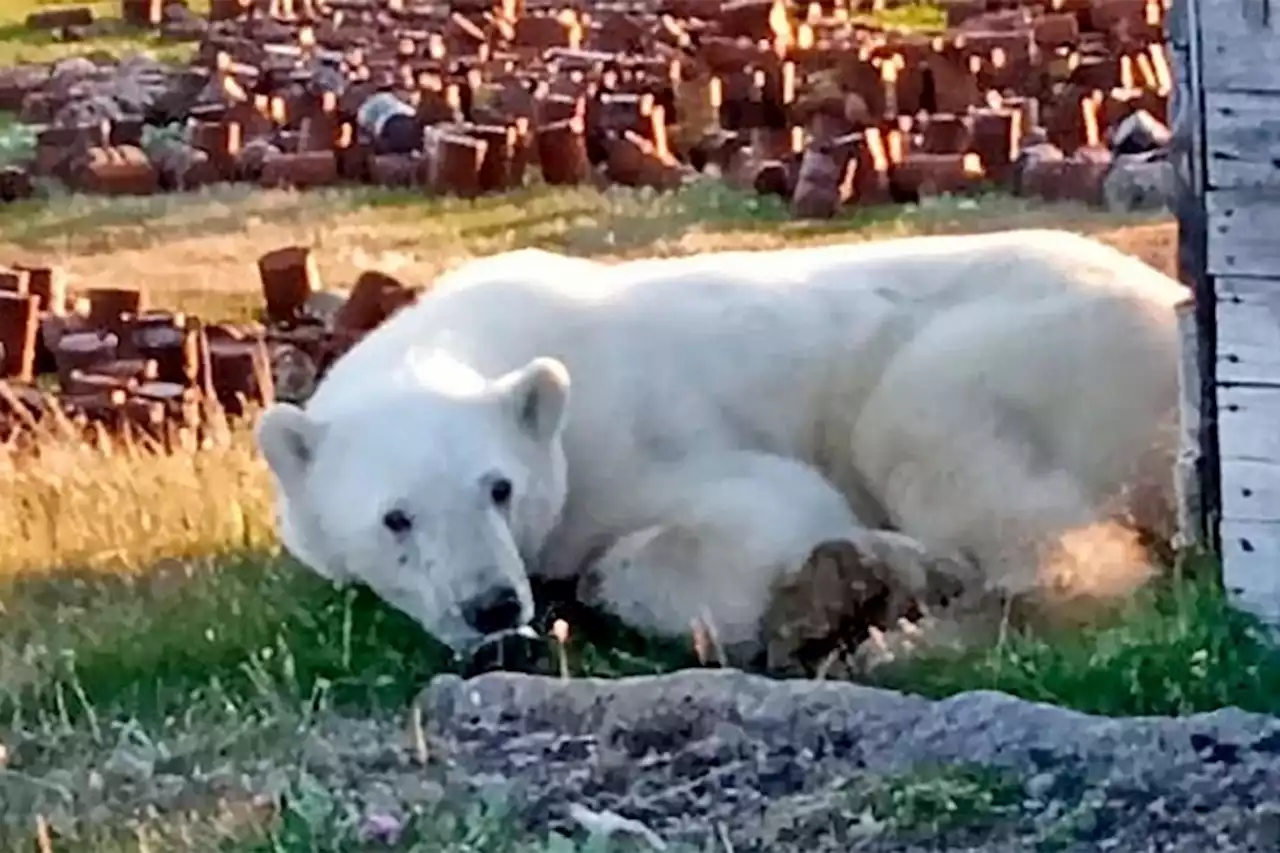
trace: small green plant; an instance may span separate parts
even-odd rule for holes
[[[940,33],[947,28],[947,19],[945,6],[927,2],[910,1],[860,15],[855,20],[862,23],[872,24],[888,29],[927,33]]]
[[[314,780],[303,775],[282,800],[277,819],[263,839],[238,847],[235,853],[354,853],[374,850],[395,853],[626,853],[635,846],[603,836],[589,836],[581,841],[559,833],[537,834],[522,830],[502,795],[480,797],[468,803],[440,803],[409,814],[397,815],[363,811],[352,803],[344,803]]]
[[[877,781],[857,791],[853,800],[893,834],[936,837],[944,834],[985,829],[1016,813],[1023,794],[1022,784],[1003,771],[996,768],[960,765],[940,768],[922,768],[913,773]]]
[[[36,144],[36,132],[33,126],[21,123],[10,113],[0,112],[0,166],[28,160],[34,155]]]

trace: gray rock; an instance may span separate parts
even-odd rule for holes
[[[1141,210],[1156,210],[1172,207],[1175,188],[1175,173],[1173,164],[1164,149],[1140,154],[1120,155],[1115,158],[1103,182],[1103,196],[1106,207],[1110,210],[1120,212],[1129,212]]]
[[[1114,154],[1119,155],[1139,154],[1166,149],[1171,142],[1172,134],[1169,128],[1145,110],[1138,110],[1116,124],[1109,132],[1109,146]]]
[[[156,765],[164,756],[162,749],[138,728],[131,725],[121,729],[115,747],[104,764],[103,769],[106,774],[117,779],[138,782],[148,780],[155,774]]]
[[[429,738],[443,745],[453,768],[479,785],[505,780],[529,825],[563,828],[571,804],[640,821],[666,839],[702,843],[727,827],[736,850],[811,848],[897,851],[915,849],[897,833],[881,831],[840,843],[838,827],[849,824],[847,791],[941,767],[986,767],[1021,788],[980,830],[984,850],[1022,849],[1051,837],[1069,850],[1243,850],[1280,828],[1271,807],[1280,808],[1280,719],[1231,709],[1181,718],[1102,718],[984,690],[937,701],[849,683],[773,680],[732,670],[691,670],[663,676],[607,680],[569,680],[496,672],[467,680],[445,675],[434,680],[418,699]],[[892,800],[901,812],[886,819],[920,823],[931,797],[947,795],[949,783],[925,781]],[[772,832],[768,838],[745,816],[782,810],[787,839]],[[966,835],[952,833],[946,849],[964,849]]]

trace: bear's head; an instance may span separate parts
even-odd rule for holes
[[[562,435],[567,416],[570,376],[558,360],[543,357],[491,381],[470,373],[463,381],[419,383],[371,395],[319,418],[290,403],[275,403],[263,413],[255,437],[277,484],[279,532],[286,548],[311,569],[335,582],[360,581],[458,653],[467,654],[486,641],[529,625],[534,606],[526,565],[534,560],[563,510],[567,487]]]

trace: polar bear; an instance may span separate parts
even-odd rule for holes
[[[925,584],[923,555],[941,555],[1012,594],[1035,594],[1072,576],[1044,569],[1065,535],[1103,525],[1159,527],[1171,518],[1177,379],[1176,303],[1187,295],[1182,285],[1131,256],[1073,232],[1025,229],[977,235],[917,237],[765,251],[728,251],[607,263],[539,250],[519,250],[470,261],[439,278],[429,296],[399,312],[337,360],[304,408],[279,401],[264,411],[255,435],[277,486],[278,528],[285,547],[310,568],[336,582],[361,581],[460,654],[529,623],[534,611],[529,577],[581,579],[583,595],[637,628],[663,635],[684,635],[694,619],[710,620],[726,648],[753,649],[771,590],[824,541],[858,542],[880,555],[909,590]],[[1131,567],[1088,565],[1094,575],[1131,573]],[[1097,558],[1076,548],[1078,564]]]

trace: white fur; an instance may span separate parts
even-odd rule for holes
[[[1036,587],[1039,548],[1068,531],[1105,518],[1112,499],[1146,476],[1162,513],[1172,491],[1168,445],[1176,399],[1175,302],[1185,294],[1181,285],[1130,256],[1070,232],[1023,230],[975,236],[925,237],[766,252],[727,252],[608,265],[529,249],[473,261],[443,277],[428,297],[396,315],[337,362],[303,412],[281,403],[269,410],[259,429],[260,442],[279,483],[281,536],[292,553],[329,578],[360,577],[444,641],[462,650],[481,638],[458,615],[463,600],[498,583],[513,584],[529,609],[524,570],[568,578],[594,566],[588,593],[639,628],[678,634],[698,615],[709,615],[726,643],[752,641],[772,584],[823,539],[865,537],[867,528],[896,528],[934,552],[971,558],[991,581],[1022,590]],[[543,431],[525,429],[511,394],[537,387]],[[402,542],[382,528],[380,517],[396,505],[413,515],[415,528]],[[508,476],[516,495],[505,513],[485,503],[485,482]],[[916,583],[919,569],[908,551],[894,567]],[[535,386],[518,371],[537,364]]]

